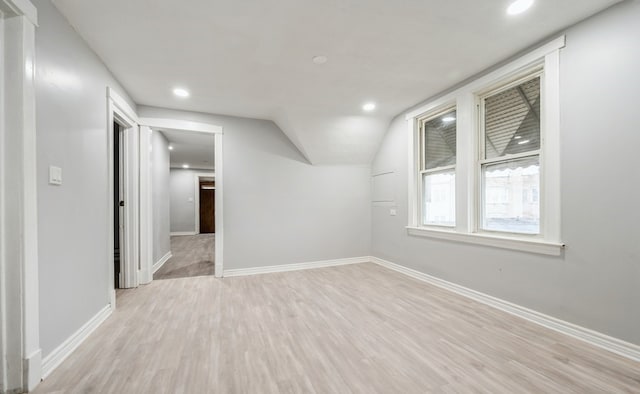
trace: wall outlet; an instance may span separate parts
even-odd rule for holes
[[[62,171],[61,167],[49,166],[49,184],[54,185],[62,185]]]
[[[395,208],[391,208],[390,211],[390,216],[396,216],[397,212]]]

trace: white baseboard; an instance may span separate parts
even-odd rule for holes
[[[186,236],[197,235],[198,233],[194,231],[190,232],[172,232],[171,231],[170,236]]]
[[[370,262],[371,260],[369,256],[365,256],[363,257],[346,258],[340,259],[301,263],[288,264],[273,266],[259,267],[239,269],[224,270],[223,275],[225,277],[243,276],[250,275],[270,273],[292,271],[310,269],[336,266],[361,263]]]
[[[172,253],[173,252],[169,251],[157,262],[153,264],[152,270],[152,274],[154,274],[172,257]]]
[[[112,312],[115,310],[116,306],[116,293],[115,289],[112,289],[109,293],[110,307],[111,305]]]
[[[32,391],[42,379],[42,353],[40,348],[30,354],[24,361],[24,371],[26,379],[25,380],[27,387],[27,392]]]
[[[42,379],[46,378],[57,367],[83,342],[88,338],[90,334],[94,331],[111,315],[112,311],[111,305],[108,305],[103,308],[87,322],[42,360]]]
[[[447,281],[429,275],[379,258],[371,256],[370,261],[395,271],[456,293],[511,314],[522,318],[542,326],[572,337],[633,360],[640,361],[640,346],[609,336],[605,334],[564,321],[524,307]]]

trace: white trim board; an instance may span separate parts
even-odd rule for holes
[[[5,14],[8,10],[11,14],[26,17],[34,26],[38,27],[38,17],[37,8],[28,0],[2,0],[0,3],[0,10],[5,12]]]
[[[153,258],[153,248],[154,244],[153,235],[153,202],[152,193],[153,189],[151,172],[153,167],[151,162],[152,142],[152,130],[146,126],[139,126],[139,190],[139,271],[138,276],[139,280],[139,284],[149,284],[153,279],[152,267],[154,263]]]
[[[153,264],[152,270],[152,274],[155,274],[168,260],[172,257],[172,253],[171,251],[167,252],[164,256],[160,258],[160,260]]]
[[[640,346],[618,339],[596,331],[567,322],[524,307],[438,278],[382,259],[371,256],[370,261],[389,269],[453,292],[466,297],[555,331],[572,337],[600,348],[636,361],[640,361]]]
[[[299,263],[271,266],[236,269],[224,270],[223,276],[228,277],[243,276],[261,274],[293,271],[329,267],[345,265],[371,262],[371,259],[368,255],[363,257],[343,258],[344,259],[327,260],[312,262]]]
[[[42,358],[42,352],[40,348],[38,349],[26,357],[24,361],[24,373],[27,378],[28,391],[30,391],[38,385],[42,379],[42,367],[43,363]]]
[[[29,0],[0,0],[0,40],[2,49],[0,59],[0,102],[0,213],[0,308],[0,392],[19,392],[32,390],[40,380],[40,324],[38,261],[37,168],[35,92],[35,41],[37,18],[37,10]]]
[[[107,98],[112,100],[115,106],[125,115],[129,118],[137,125],[140,123],[136,112],[123,97],[119,94],[113,88],[108,86],[107,89]]]
[[[42,378],[44,379],[49,375],[76,349],[110,316],[113,310],[110,304],[101,309],[101,310],[74,333],[42,360]]]
[[[224,213],[223,204],[224,200],[223,195],[223,150],[223,133],[216,133],[215,138],[215,153],[214,157],[215,163],[216,182],[215,205],[215,225],[216,233],[214,243],[215,264],[214,271],[215,277],[219,278],[223,276],[224,258],[223,248],[224,246]]]
[[[223,133],[223,128],[220,126],[204,123],[181,120],[162,118],[140,118],[140,124],[147,126],[153,129],[168,129],[175,130],[192,131],[206,133],[211,133],[215,134],[219,133]]]
[[[437,229],[433,227],[420,227],[406,226],[408,235],[433,238],[450,241],[467,243],[513,250],[556,256],[560,256],[565,246],[563,243],[545,241],[538,238],[525,239],[504,237],[481,233],[463,233],[445,229]]]
[[[189,236],[195,235],[199,234],[193,231],[188,231],[186,232],[170,232],[170,236]]]

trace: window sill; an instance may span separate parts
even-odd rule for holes
[[[468,233],[462,233],[451,230],[407,226],[406,228],[409,235],[425,237],[481,245],[527,252],[555,256],[560,256],[565,245],[561,243],[552,242],[536,239],[520,239],[498,236],[490,234]]]

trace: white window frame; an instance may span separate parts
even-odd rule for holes
[[[560,240],[560,164],[559,67],[559,50],[565,46],[565,37],[561,36],[511,62],[448,93],[406,114],[409,135],[408,154],[408,221],[407,230],[410,235],[421,236],[549,255],[561,255],[564,245]],[[485,93],[516,79],[531,74],[536,67],[544,68],[544,76],[541,80],[541,143],[540,154],[541,160],[540,177],[541,235],[532,236],[525,234],[479,231],[480,210],[480,146],[483,142],[480,134],[478,97]],[[422,197],[420,173],[421,147],[419,120],[430,113],[449,107],[456,106],[457,129],[456,158],[456,224],[454,228],[421,225],[421,209]]]
[[[422,226],[449,229],[456,226],[435,223],[423,224],[424,206],[424,197],[425,187],[423,180],[423,175],[433,175],[457,169],[455,164],[446,166],[442,166],[430,169],[426,169],[425,130],[422,130],[422,124],[427,122],[452,111],[457,111],[456,105],[455,102],[451,102],[426,113],[417,118],[419,138],[419,157],[417,161],[418,165],[419,198],[418,211],[418,222]],[[456,113],[456,129],[457,127],[457,112]],[[456,148],[456,161],[457,159],[457,146]]]
[[[538,62],[514,77],[502,81],[475,95],[478,114],[477,128],[479,132],[478,147],[478,158],[476,168],[478,179],[478,190],[476,231],[489,234],[536,239],[543,239],[544,229],[544,204],[540,202],[540,215],[539,234],[531,234],[485,229],[483,225],[485,203],[483,190],[485,186],[482,181],[482,166],[529,157],[538,156],[541,170],[544,166],[543,151],[544,153],[545,130],[542,124],[546,110],[544,104],[545,98],[544,81],[545,83],[544,62]],[[490,97],[538,77],[540,78],[540,144],[539,149],[516,154],[509,154],[489,159],[485,158],[486,154],[485,110],[483,101],[488,97]],[[541,173],[539,190],[543,195],[545,191]]]

